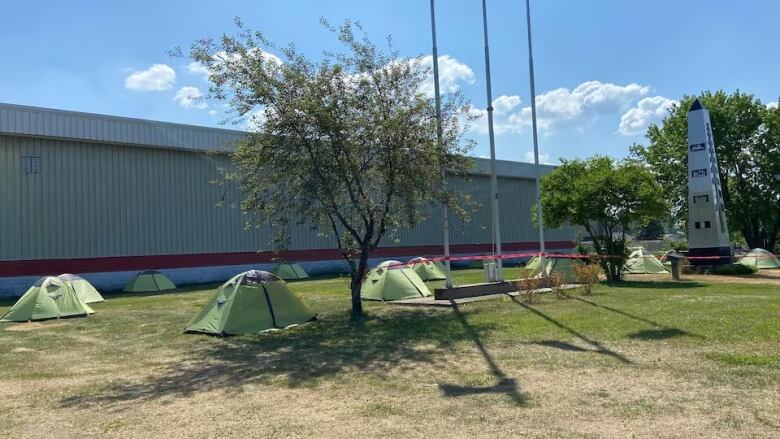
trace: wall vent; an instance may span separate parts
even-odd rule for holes
[[[22,172],[25,174],[40,174],[42,169],[41,157],[37,156],[22,156]]]

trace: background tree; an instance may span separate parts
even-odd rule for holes
[[[631,225],[645,224],[664,215],[668,207],[652,174],[639,163],[635,161],[616,162],[608,157],[599,156],[584,160],[562,160],[562,165],[542,178],[542,195],[541,202],[544,209],[545,226],[556,228],[568,223],[584,227],[592,241],[595,252],[601,256],[598,261],[609,280],[620,280],[627,257],[626,234]]]
[[[780,155],[777,150],[780,143],[780,110],[768,108],[752,95],[736,92],[730,95],[720,91],[715,93],[705,92],[698,97],[710,113],[729,228],[731,233],[741,235],[750,247],[772,248],[776,245],[780,218],[780,184],[773,177],[780,165]],[[660,126],[651,124],[647,133],[649,146],[633,145],[632,155],[648,164],[661,184],[663,192],[672,203],[672,215],[687,231],[688,213],[687,170],[687,113],[695,97],[687,96],[672,108]]]
[[[227,176],[239,183],[242,191],[242,207],[257,224],[271,224],[278,232],[273,245],[277,251],[289,245],[291,225],[304,223],[316,229],[320,235],[333,239],[350,268],[353,318],[362,315],[360,288],[371,252],[393,231],[414,226],[425,218],[431,204],[444,203],[463,216],[462,197],[444,190],[441,184],[442,175],[464,173],[469,163],[465,155],[472,145],[462,142],[458,116],[468,110],[462,97],[456,93],[446,96],[442,106],[443,144],[439,149],[433,101],[423,91],[430,74],[419,59],[400,58],[388,40],[388,53],[381,51],[366,37],[359,25],[347,22],[336,29],[323,20],[323,25],[332,30],[345,49],[343,53],[325,53],[321,61],[312,61],[292,46],[276,48],[260,33],[247,30],[237,21],[237,35],[222,37],[218,42],[202,39],[193,46],[189,56],[204,66],[211,82],[210,97],[227,101],[236,117],[251,117],[257,128],[241,142],[233,155],[234,169]],[[283,55],[283,60],[270,54],[266,49],[274,49]]]
[[[659,239],[663,237],[665,231],[664,226],[661,220],[657,219],[652,219],[650,222],[639,228],[637,235],[637,239],[642,240],[655,240]]]

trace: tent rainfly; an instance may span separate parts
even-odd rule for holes
[[[739,259],[737,263],[758,269],[773,269],[780,268],[780,260],[770,252],[764,249],[758,248],[753,249],[741,258]]]
[[[386,301],[425,297],[432,295],[420,277],[412,269],[400,262],[391,260],[380,263],[376,268],[369,271],[363,281],[361,288],[361,298],[368,300],[382,300]]]
[[[274,268],[273,273],[278,277],[283,280],[294,280],[305,279],[309,277],[305,270],[297,263],[280,263]]]
[[[667,273],[668,271],[666,267],[650,252],[643,248],[636,248],[629,256],[624,267],[624,272],[627,274],[652,274]]]
[[[418,257],[413,259],[412,259],[407,263],[411,268],[423,281],[442,280],[446,279],[446,276],[443,270],[433,262],[423,257]]]
[[[84,317],[95,312],[88,305],[81,301],[75,291],[65,283],[56,277],[45,277],[40,279],[30,288],[26,292],[0,320],[4,322],[19,322],[74,317]]]
[[[577,278],[573,265],[581,263],[571,258],[558,258],[546,257],[546,276],[559,275],[564,283],[577,283]],[[542,273],[541,261],[539,256],[536,256],[530,260],[526,266],[531,268],[529,275],[531,277],[540,277]]]
[[[140,272],[127,284],[123,290],[125,292],[158,292],[175,289],[176,287],[165,275],[155,270],[147,270]]]
[[[315,318],[315,314],[299,296],[288,288],[285,282],[272,273],[255,270],[251,270],[235,276],[221,286],[186,327],[185,332],[210,334],[220,336],[258,333],[267,329],[282,328],[307,322]]]
[[[85,279],[77,275],[66,273],[58,276],[58,278],[75,291],[79,298],[81,300],[85,303],[92,303],[103,302],[104,299],[91,283]]]

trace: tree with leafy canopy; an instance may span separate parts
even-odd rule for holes
[[[345,50],[339,53],[324,53],[321,61],[310,60],[292,45],[277,48],[259,32],[249,31],[236,19],[237,32],[215,41],[207,39],[194,44],[188,56],[205,67],[210,83],[209,98],[227,101],[236,120],[251,118],[256,129],[240,142],[232,156],[234,167],[226,176],[240,185],[242,196],[241,206],[256,225],[269,224],[278,232],[273,241],[274,251],[289,247],[292,225],[305,224],[315,229],[320,236],[332,240],[349,266],[351,279],[352,317],[358,320],[362,314],[360,289],[372,251],[397,230],[412,227],[428,217],[433,205],[444,205],[466,219],[465,197],[442,186],[442,175],[464,175],[471,163],[465,154],[472,148],[471,142],[463,140],[462,115],[468,113],[468,105],[459,93],[447,93],[441,106],[442,140],[438,145],[435,105],[428,93],[430,75],[421,58],[403,58],[393,49],[390,37],[386,53],[369,40],[359,24],[347,21],[337,28],[322,22],[336,37]],[[281,54],[281,59],[271,54],[271,50]]]
[[[776,246],[780,227],[780,184],[774,176],[780,173],[780,109],[767,107],[752,95],[738,92],[729,95],[722,91],[713,93],[708,91],[697,97],[686,96],[670,109],[669,113],[660,125],[651,125],[647,130],[648,146],[636,145],[631,146],[632,155],[649,165],[658,180],[667,199],[672,202],[672,217],[687,230],[688,216],[687,145],[687,113],[696,97],[709,110],[717,156],[729,229],[733,236],[741,235],[749,246],[771,249]]]
[[[567,223],[582,226],[590,237],[600,264],[608,280],[620,280],[628,256],[627,235],[629,228],[662,217],[669,208],[653,175],[638,162],[631,160],[617,162],[608,157],[597,156],[589,159],[561,160],[561,166],[544,176],[541,181],[543,214],[545,225],[554,228],[559,227]]]

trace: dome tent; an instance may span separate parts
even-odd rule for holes
[[[418,257],[410,260],[407,264],[423,281],[438,280],[442,280],[446,279],[445,271],[438,266],[434,262],[422,257]]]
[[[273,272],[276,276],[283,280],[296,280],[305,279],[309,277],[305,270],[297,263],[280,263],[274,268]]]
[[[223,336],[228,335],[251,334],[274,328],[283,328],[309,321],[315,318],[315,314],[302,299],[288,288],[285,282],[273,274],[265,271],[251,270],[235,276],[221,286],[193,319],[188,324],[185,331]]]
[[[667,273],[668,271],[666,267],[651,253],[642,247],[635,249],[629,256],[624,267],[624,273],[629,274],[652,274]]]
[[[361,298],[368,300],[383,300],[388,301],[431,296],[431,293],[420,277],[411,269],[406,265],[400,262],[391,260],[380,263],[376,268],[369,271],[363,281],[361,288]]]
[[[75,291],[62,281],[55,277],[44,277],[35,282],[0,320],[6,322],[19,322],[71,317],[86,316],[95,312],[88,305],[81,301]]]
[[[94,287],[94,286],[85,279],[77,275],[66,273],[67,274],[62,274],[57,277],[59,279],[74,290],[79,298],[85,303],[92,303],[103,302],[104,298],[100,294]]]
[[[757,269],[773,269],[780,268],[780,260],[767,250],[756,247],[739,259],[737,263],[743,265],[756,268]]]
[[[165,275],[155,270],[147,270],[140,272],[127,284],[123,290],[123,292],[157,292],[176,289],[176,287]]]
[[[559,275],[565,283],[577,283],[577,277],[573,267],[581,262],[576,261],[572,258],[564,258],[547,256],[545,261],[546,265],[546,276]],[[542,273],[541,264],[541,258],[536,256],[527,263],[526,267],[531,267],[529,274],[529,277],[540,277]]]

